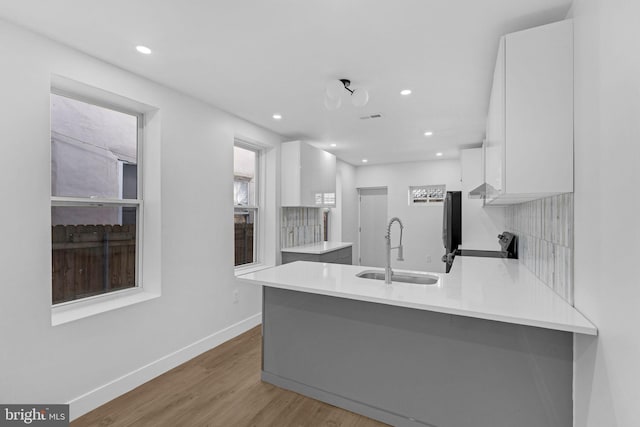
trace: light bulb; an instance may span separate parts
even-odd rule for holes
[[[340,108],[342,102],[340,97],[334,98],[332,98],[327,95],[324,98],[324,104],[326,109],[330,111]]]
[[[137,51],[143,54],[148,55],[152,53],[151,49],[147,47],[142,45],[135,46]]]
[[[362,88],[359,88],[354,90],[351,97],[352,103],[354,106],[359,107],[365,106],[368,102],[369,98],[369,95],[367,90]]]
[[[326,94],[328,98],[332,99],[339,99],[345,91],[344,84],[338,79],[327,82],[326,87]]]

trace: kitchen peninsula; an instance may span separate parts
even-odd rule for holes
[[[263,353],[262,380],[396,426],[476,426],[517,425],[521,427],[572,425],[573,333],[597,335],[597,328],[514,259],[456,258],[451,274],[431,273],[439,279],[435,285],[396,283],[385,285],[383,281],[355,277],[368,267],[308,262],[296,262],[240,276],[243,281],[263,286]]]

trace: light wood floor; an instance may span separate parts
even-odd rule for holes
[[[72,422],[71,427],[98,426],[146,426],[161,427],[216,426],[231,427],[254,426],[325,426],[374,427],[386,425],[367,418],[271,385],[260,381],[261,340],[260,325],[212,350],[207,352],[119,397]]]

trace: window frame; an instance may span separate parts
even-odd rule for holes
[[[137,168],[136,185],[136,199],[119,199],[84,197],[50,196],[50,208],[57,207],[102,207],[106,206],[119,207],[136,207],[136,248],[135,271],[135,283],[133,287],[89,296],[72,300],[55,303],[50,299],[52,309],[58,310],[91,304],[101,301],[108,301],[115,298],[144,290],[142,259],[143,261],[144,199],[144,157],[143,152],[145,133],[145,113],[131,109],[115,103],[109,102],[99,97],[86,96],[76,92],[57,88],[52,86],[49,94],[53,94],[92,105],[122,113],[136,117],[137,132],[136,137],[136,164]],[[49,286],[52,293],[53,280]]]
[[[236,210],[240,209],[253,211],[254,215],[253,256],[253,263],[234,265],[234,270],[237,272],[246,269],[251,269],[263,264],[264,260],[263,235],[264,231],[262,226],[263,222],[264,208],[263,210],[264,179],[263,175],[264,165],[265,151],[264,147],[258,144],[249,142],[244,139],[235,137],[233,147],[236,147],[254,152],[256,157],[255,160],[254,192],[253,205],[235,205],[235,196],[233,201],[234,213],[234,218]],[[234,169],[235,167],[235,154],[234,156]],[[234,241],[234,254],[235,252],[235,239]],[[235,169],[234,171],[234,182],[235,180]]]

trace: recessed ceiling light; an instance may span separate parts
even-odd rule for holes
[[[426,136],[432,136],[433,134],[433,132],[431,131],[427,131],[423,134]]]
[[[143,54],[148,55],[152,53],[151,49],[147,47],[142,45],[135,46],[137,51]]]
[[[280,114],[276,114],[278,113],[272,115],[273,119],[277,120],[281,120],[282,119],[282,115]]]
[[[368,161],[368,159],[362,159],[362,163],[367,163]]]
[[[405,89],[401,91],[400,94],[404,96],[410,95],[413,92],[409,89]]]
[[[436,156],[440,157],[443,156],[443,153],[441,152],[438,152],[437,151]]]
[[[333,143],[329,145],[332,147],[337,147],[337,144],[335,143]]]

